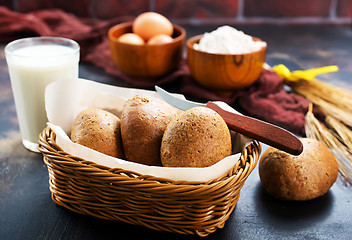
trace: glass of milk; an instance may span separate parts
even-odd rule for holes
[[[78,78],[79,46],[75,41],[66,38],[48,37],[34,37],[21,39],[10,42],[5,48],[5,52],[15,103],[23,145],[31,151],[38,152],[38,137],[40,133],[46,126],[47,119],[46,114],[44,100],[45,88],[50,82],[61,79],[73,79]]]

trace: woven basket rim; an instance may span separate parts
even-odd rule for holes
[[[200,184],[205,185],[209,185],[216,182],[226,179],[236,174],[236,172],[231,170],[237,167],[238,163],[240,163],[240,160],[244,151],[250,148],[259,148],[259,152],[261,151],[261,147],[258,141],[254,140],[243,149],[240,156],[237,164],[228,172],[214,179],[207,181],[178,181],[166,178],[151,176],[153,175],[145,175],[134,171],[126,170],[122,168],[110,168],[93,162],[82,158],[77,156],[74,156],[62,150],[60,146],[56,144],[55,140],[56,136],[55,132],[48,126],[42,131],[39,137],[39,150],[44,154],[59,154],[64,160],[68,161],[79,162],[79,163],[105,172],[106,173],[117,174],[124,174],[128,177],[132,177],[135,179],[139,179],[142,181],[156,181],[164,183],[172,184],[177,185],[198,185]],[[48,147],[46,143],[46,136],[50,136],[48,144],[50,144],[50,148],[52,152],[47,151],[45,147]]]

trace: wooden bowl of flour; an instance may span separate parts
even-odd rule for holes
[[[262,47],[259,51],[241,54],[215,54],[194,49],[194,44],[199,42],[203,35],[199,35],[189,39],[187,42],[187,60],[190,72],[195,81],[206,88],[217,91],[231,91],[248,87],[252,84],[259,78],[265,62],[267,46]],[[263,41],[257,38],[253,38],[254,41]]]

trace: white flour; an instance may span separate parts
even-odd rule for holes
[[[232,27],[228,26],[223,26],[209,33],[205,33],[198,44],[193,45],[194,49],[210,53],[221,54],[240,54],[249,53],[257,51],[266,46],[266,43],[261,41],[253,41],[252,37]]]

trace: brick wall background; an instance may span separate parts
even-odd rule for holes
[[[217,0],[109,0],[0,0],[0,5],[6,6],[10,9],[24,13],[40,9],[49,8],[59,8],[72,13],[80,17],[86,17],[103,19],[107,19],[119,16],[136,16],[141,13],[147,11],[155,11],[162,14],[174,22],[180,24],[289,24],[324,24],[347,25],[352,24],[352,0]]]

